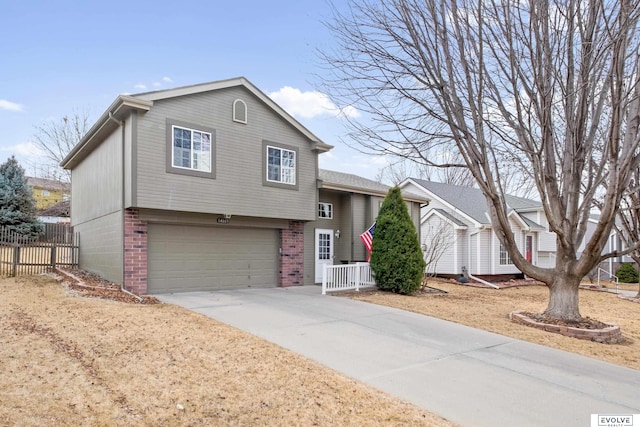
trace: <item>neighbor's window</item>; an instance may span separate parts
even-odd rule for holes
[[[504,245],[500,244],[500,259],[499,261],[500,265],[512,265],[513,263]]]
[[[211,138],[211,134],[206,132],[181,127],[173,125],[172,129],[173,139],[173,154],[172,163],[173,167],[188,169],[196,171],[211,172]]]
[[[328,219],[332,219],[333,217],[333,204],[329,203],[320,202],[318,206],[318,218]]]
[[[267,181],[293,185],[296,185],[296,155],[295,151],[285,149],[271,146],[267,146]]]

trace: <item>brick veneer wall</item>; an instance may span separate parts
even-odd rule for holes
[[[304,223],[299,221],[289,221],[289,228],[280,230],[280,245],[281,249],[279,270],[280,274],[280,287],[286,287],[304,284],[303,269],[304,255]]]
[[[147,222],[139,219],[138,209],[126,209],[124,216],[124,287],[128,290],[136,294],[146,294],[147,290]]]

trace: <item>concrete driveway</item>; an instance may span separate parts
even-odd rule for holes
[[[640,414],[640,371],[630,369],[538,345],[525,342],[445,321],[400,310],[332,296],[322,296],[320,286],[168,294],[156,295],[162,302],[176,304],[249,332],[323,364],[344,374],[397,396],[464,426],[591,426],[591,414]]]

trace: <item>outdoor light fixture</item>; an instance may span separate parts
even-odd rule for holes
[[[339,239],[340,237],[341,232],[339,229],[335,231],[335,237]]]

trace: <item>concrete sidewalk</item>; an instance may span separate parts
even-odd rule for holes
[[[640,371],[634,370],[441,320],[400,310],[332,296],[322,296],[318,286],[300,287],[169,294],[156,295],[161,301],[179,305],[244,330],[289,349],[356,379],[385,391],[464,426],[590,426],[590,414],[640,414]]]

